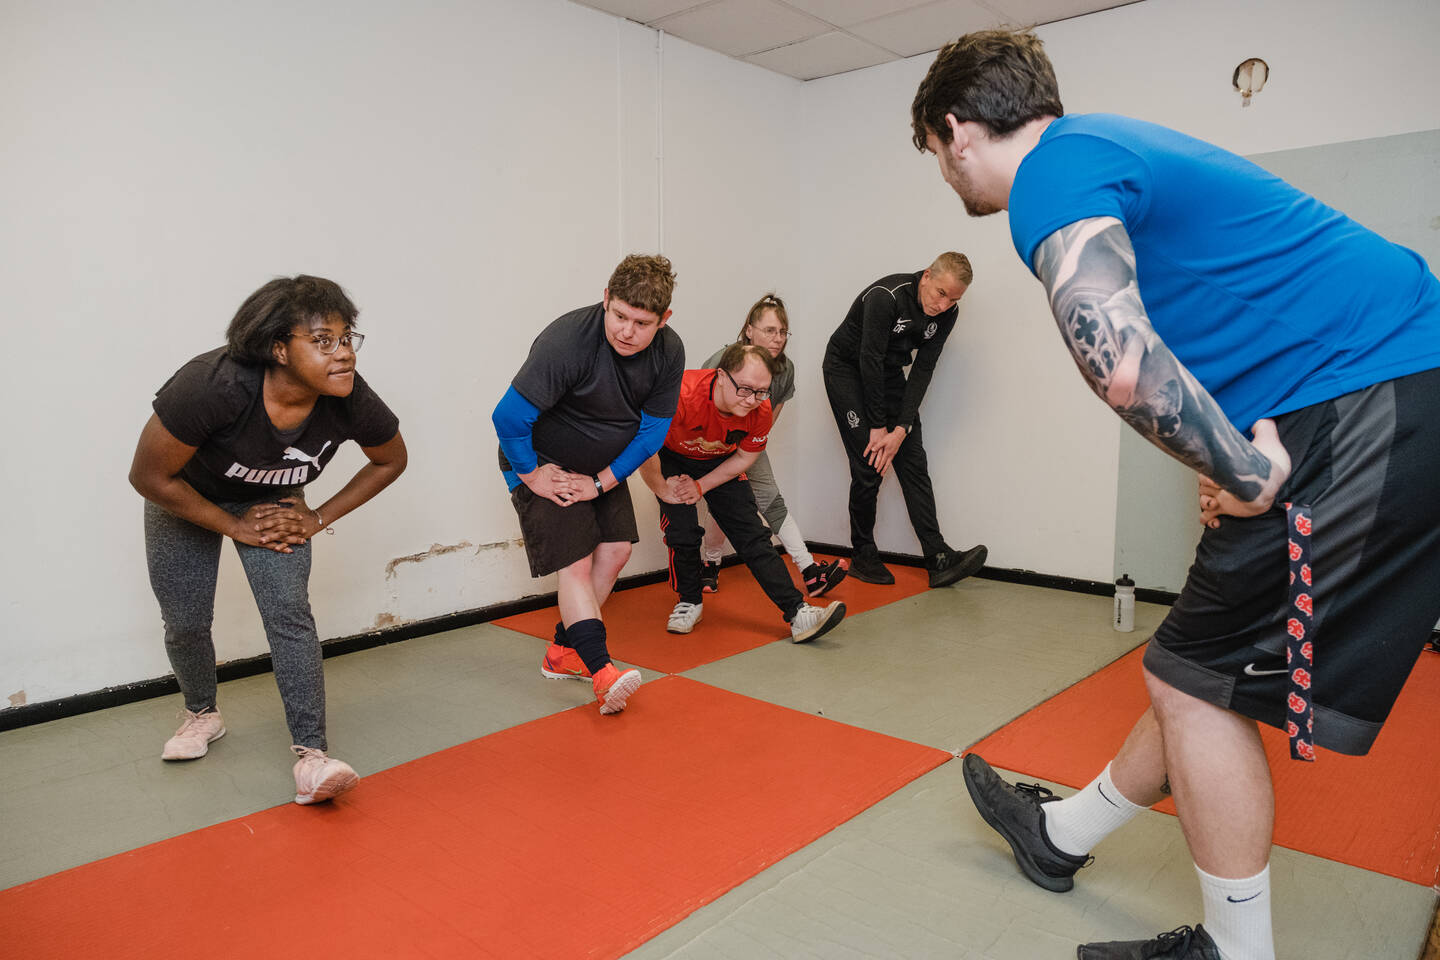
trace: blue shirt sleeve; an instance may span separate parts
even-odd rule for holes
[[[517,473],[529,473],[538,467],[538,459],[532,443],[532,428],[541,413],[540,409],[520,394],[512,384],[491,415],[502,450],[512,469],[503,472],[509,489],[513,489],[521,482]]]
[[[659,450],[668,432],[672,417],[658,417],[642,412],[640,426],[635,436],[609,466],[617,481],[622,481]]]
[[[1093,217],[1115,217],[1132,232],[1145,216],[1150,173],[1143,159],[1131,150],[1100,137],[1076,133],[1044,138],[1023,160],[1015,178],[1009,198],[1009,215],[1013,246],[1027,267],[1034,271],[1034,252],[1043,240],[1064,226]]]

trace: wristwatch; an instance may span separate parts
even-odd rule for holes
[[[597,492],[597,496],[603,494],[605,491],[601,479],[596,475],[592,477]]]

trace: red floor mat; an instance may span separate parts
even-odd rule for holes
[[[677,599],[667,583],[655,584],[614,593],[604,606],[609,651],[616,660],[667,673],[679,673],[789,636],[789,626],[743,564],[721,570],[719,593],[706,595],[702,619],[690,635],[676,635],[665,632],[666,620]],[[928,590],[928,574],[922,569],[892,564],[895,585],[879,586],[847,579],[815,604],[841,600],[846,603],[847,617]],[[555,606],[493,621],[498,625],[551,641],[559,610]],[[821,641],[844,642],[844,623]],[[794,580],[799,584],[792,565],[786,563]]]
[[[1440,656],[1424,653],[1369,756],[1349,757],[1321,750],[1317,764],[1290,761],[1286,737],[1264,724],[1260,728],[1274,779],[1276,798],[1275,844],[1428,886],[1440,881],[1440,753],[1433,745],[1440,711]],[[1091,781],[1117,752],[1131,726],[1149,704],[1140,670],[1143,647],[1030,711],[974,746],[974,750],[995,766],[1079,788]],[[1155,809],[1174,814],[1173,801],[1166,800]]]
[[[268,958],[272,957],[539,958],[617,957],[951,757],[948,753],[779,707],[676,676],[643,685],[623,715],[603,718],[593,706],[565,711],[368,776],[352,795],[311,809],[288,805],[174,838],[0,892],[0,927],[7,956],[33,958]]]

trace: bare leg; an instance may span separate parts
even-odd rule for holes
[[[1113,783],[1125,798],[1135,805],[1149,807],[1164,798],[1163,788],[1166,781],[1164,743],[1153,707],[1147,709],[1137,721],[1120,750],[1111,762],[1110,770]]]
[[[592,580],[594,555],[593,553],[560,570],[558,574],[558,603],[562,622],[567,628],[578,622],[600,618],[600,605]]]
[[[598,618],[598,610],[607,600],[621,571],[631,555],[632,545],[628,542],[602,542],[593,553],[590,580],[595,599]]]
[[[1242,878],[1259,874],[1266,866],[1272,841],[1274,801],[1269,769],[1255,721],[1183,693],[1146,671],[1145,676],[1154,714],[1163,738],[1165,763],[1184,834],[1194,862],[1202,870],[1217,877]]]

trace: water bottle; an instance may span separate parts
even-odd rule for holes
[[[1129,578],[1128,573],[1117,579],[1114,600],[1114,612],[1113,625],[1115,630],[1119,632],[1131,632],[1134,628],[1135,594],[1135,582]]]

